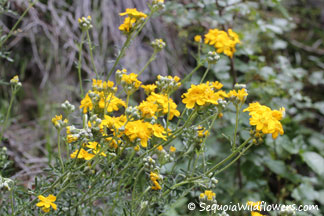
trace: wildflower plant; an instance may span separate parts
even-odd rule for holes
[[[119,15],[125,19],[118,29],[126,35],[126,41],[110,71],[100,77],[93,64],[94,78],[88,91],[84,92],[82,82],[80,60],[78,68],[81,101],[78,110],[67,101],[62,104],[62,112],[53,117],[52,122],[57,131],[57,163],[51,166],[46,177],[36,177],[33,189],[28,191],[24,202],[21,203],[12,195],[12,208],[3,211],[15,215],[45,213],[61,215],[81,215],[102,214],[107,215],[160,214],[166,211],[166,207],[176,200],[189,194],[194,187],[202,192],[195,200],[213,203],[217,202],[217,194],[211,190],[218,185],[217,175],[223,172],[247,152],[253,145],[262,143],[264,134],[272,134],[273,140],[284,133],[281,121],[283,117],[284,109],[274,110],[257,102],[251,103],[244,110],[250,114],[250,136],[241,143],[236,139],[239,128],[239,118],[248,96],[248,87],[237,83],[233,89],[227,89],[218,81],[205,81],[211,64],[216,64],[222,53],[232,58],[236,50],[235,46],[240,43],[239,36],[229,28],[228,32],[211,29],[205,36],[205,43],[213,46],[216,50],[201,54],[207,59],[198,59],[198,67],[205,61],[208,65],[207,70],[199,83],[192,83],[189,89],[184,89],[180,99],[173,94],[180,91],[184,83],[190,83],[190,78],[197,68],[183,77],[158,75],[155,82],[144,85],[139,77],[167,44],[161,39],[154,40],[151,45],[154,49],[152,56],[140,72],[116,67],[131,42],[140,32],[152,15],[164,7],[164,2],[160,0],[149,4],[151,11],[147,13],[141,12],[134,8],[126,10]],[[236,108],[235,128],[229,142],[223,144],[233,146],[227,156],[219,162],[210,161],[206,153],[206,141],[213,132],[213,127],[222,116],[230,112],[229,105]],[[90,17],[80,18],[79,22],[82,32],[81,41],[85,32],[88,37],[90,50],[93,49],[89,32],[93,26]],[[145,99],[137,103],[135,99],[138,92],[146,93]],[[187,168],[179,167],[177,161],[188,160]],[[195,41],[201,45],[203,38],[196,36]],[[17,87],[19,82],[13,78],[12,84]],[[83,40],[80,42],[80,54],[81,56]],[[111,76],[115,72],[115,83]],[[220,216],[225,214],[219,211]]]

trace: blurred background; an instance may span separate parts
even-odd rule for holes
[[[246,83],[249,94],[248,102],[258,101],[274,109],[284,106],[286,110],[286,116],[283,122],[285,134],[274,141],[267,137],[264,144],[254,148],[224,175],[219,176],[219,184],[216,190],[219,202],[227,203],[231,202],[235,203],[245,199],[264,200],[274,203],[279,202],[324,205],[324,61],[324,1],[320,0],[250,0],[166,0],[164,10],[157,16],[153,17],[127,51],[118,68],[126,68],[130,72],[139,71],[150,57],[153,51],[149,43],[156,38],[162,38],[167,45],[157,58],[139,78],[145,83],[153,82],[158,74],[183,77],[196,66],[197,44],[192,40],[196,34],[203,35],[211,28],[227,29],[231,28],[239,34],[242,43],[238,47],[233,60],[239,83]],[[9,87],[1,83],[8,82],[14,75],[18,75],[23,85],[14,103],[9,126],[4,135],[2,146],[6,146],[12,163],[0,165],[2,175],[12,176],[28,186],[33,177],[42,173],[42,169],[51,163],[51,156],[56,150],[56,134],[50,120],[54,115],[59,113],[61,103],[68,100],[78,107],[80,101],[76,62],[81,34],[77,20],[79,17],[91,15],[94,26],[90,33],[95,47],[93,51],[96,66],[99,73],[105,76],[111,68],[118,53],[126,38],[118,29],[123,20],[118,14],[128,8],[136,8],[142,11],[148,11],[147,0],[39,0],[28,12],[11,38],[2,45],[0,52],[0,123],[4,120],[10,97]],[[215,126],[207,144],[210,160],[220,161],[230,150],[224,137],[232,135],[235,112],[225,115]],[[27,0],[0,0],[0,42],[5,37],[30,4]],[[232,79],[230,75],[230,60],[224,55],[210,72],[206,80],[222,82],[227,90],[232,87]],[[87,45],[83,49],[82,76],[87,84],[95,75],[91,68],[89,49]],[[248,135],[248,115],[241,115],[241,127],[240,136],[243,141]],[[197,83],[205,70],[203,66],[192,78],[192,83]],[[183,210],[172,207],[169,214],[181,214]],[[173,97],[177,103],[181,103],[180,92]]]

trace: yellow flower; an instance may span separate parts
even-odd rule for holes
[[[272,134],[272,139],[276,139],[279,134],[283,135],[284,131],[280,122],[283,116],[284,112],[284,107],[279,110],[272,110],[268,107],[263,105],[261,105],[257,102],[253,103],[250,103],[248,107],[242,111],[244,112],[248,111],[250,116],[251,116],[250,121],[250,125],[255,126],[257,131],[262,131],[262,133],[267,134]]]
[[[74,135],[68,134],[67,138],[67,142],[70,143],[74,142],[78,140],[78,137]]]
[[[158,151],[163,151],[163,146],[161,145],[160,144],[157,148]]]
[[[147,147],[147,143],[151,136],[152,135],[151,124],[142,120],[136,120],[138,121],[133,121],[129,122],[126,124],[124,133],[132,142],[139,138],[142,147]]]
[[[38,207],[42,207],[42,210],[45,212],[49,212],[51,207],[55,210],[57,209],[57,205],[54,203],[56,200],[56,196],[55,196],[51,194],[46,197],[42,196],[44,195],[40,195],[38,196],[39,202],[35,205]]]
[[[17,84],[19,82],[19,78],[18,75],[15,75],[10,81],[11,84]]]
[[[121,16],[125,16],[127,15],[132,18],[138,19],[142,18],[146,18],[148,16],[144,13],[139,11],[138,12],[136,8],[131,8],[133,9],[127,8],[125,12],[118,14]]]
[[[217,81],[213,82],[211,82],[212,87],[217,90],[221,89],[223,86],[223,84]]]
[[[127,85],[125,89],[126,89],[126,91],[130,93],[131,92],[138,89],[140,87],[141,83],[142,82],[137,79],[138,74],[130,73],[132,74],[126,75],[128,74],[123,74],[121,78],[121,82]],[[131,87],[131,90],[128,90],[128,87]]]
[[[153,124],[155,125],[150,125],[150,126],[153,131],[154,136],[159,138],[163,138],[161,139],[166,140],[166,136],[164,134],[166,133],[164,127],[162,125],[158,124]]]
[[[126,103],[121,99],[111,94],[109,94],[106,99],[106,105],[103,98],[100,99],[101,103],[99,101],[99,107],[101,108],[105,108],[105,106],[107,107],[107,111],[109,112],[118,111],[120,107],[126,107]]]
[[[94,154],[98,154],[100,152],[100,148],[101,146],[96,142],[88,142],[88,146],[87,144],[86,147],[92,149],[92,151]],[[106,157],[106,154],[103,152],[101,152],[100,155]]]
[[[77,155],[78,154],[78,158],[80,159],[91,160],[95,155],[88,152],[82,148],[81,147],[80,153],[79,150],[80,149],[78,149],[71,154],[70,155],[71,158],[75,158]],[[79,152],[79,154],[77,153]]]
[[[168,97],[167,95],[157,94],[153,92],[152,93],[146,100],[149,102],[158,104],[158,108],[157,112],[162,112],[163,114],[167,114],[169,109],[169,121],[170,120],[172,120],[174,116],[179,116],[180,114],[180,113],[177,109],[176,110],[177,106],[170,97],[168,101]],[[170,107],[170,111],[169,108],[169,106]]]
[[[202,106],[207,105],[211,103],[217,105],[219,99],[223,99],[227,96],[225,92],[223,91],[214,92],[213,88],[212,90],[213,84],[211,86],[209,82],[205,83],[203,83],[198,85],[194,85],[192,84],[190,90],[189,88],[186,94],[185,92],[182,96],[183,100],[182,101],[186,106],[188,109],[192,109],[195,105]]]
[[[154,117],[156,112],[157,112],[158,108],[158,105],[154,103],[146,101],[142,101],[144,102],[141,102],[139,106],[138,107],[138,108],[141,112],[143,117],[145,118],[149,118]]]
[[[194,41],[198,43],[201,43],[202,41],[202,36],[201,35],[197,35],[194,37]]]
[[[200,198],[203,199],[207,199],[207,201],[213,201],[215,199],[216,195],[213,191],[209,190],[205,190],[205,192],[200,194]]]
[[[87,93],[84,99],[82,99],[81,103],[80,108],[83,108],[83,113],[87,113],[88,109],[90,112],[93,108],[93,104],[91,99]]]
[[[240,43],[240,41],[238,35],[230,29],[229,28],[228,33],[224,31],[216,29],[210,29],[208,33],[205,36],[205,44],[213,45],[218,53],[223,53],[228,56],[232,58],[234,53],[236,50],[235,48],[236,44]]]
[[[59,121],[62,120],[62,115],[57,116],[57,114],[53,119],[52,117],[52,122],[54,125],[55,126],[59,126],[60,122],[59,124]]]
[[[137,144],[134,148],[134,149],[136,152],[140,150],[140,146],[138,145]]]
[[[244,88],[237,90],[231,90],[228,94],[229,99],[231,97],[236,97],[239,101],[243,102],[245,101],[247,96],[248,96],[247,90]]]
[[[152,182],[154,185],[152,187],[153,190],[160,190],[162,189],[159,183],[157,183],[159,182],[157,181],[161,179],[159,175],[157,173],[151,172],[150,174],[150,178]]]
[[[110,129],[118,129],[120,128],[126,123],[127,119],[125,115],[122,115],[118,117],[113,117],[106,115],[105,114],[104,118],[101,123],[99,127],[102,129],[105,127],[109,128]]]
[[[120,31],[128,33],[128,32],[132,31],[132,29],[136,21],[136,19],[134,18],[127,17],[124,19],[124,23],[119,26],[119,29]]]
[[[172,152],[172,153],[176,151],[176,148],[174,146],[170,146],[170,150],[169,148],[170,152]]]
[[[146,94],[148,95],[152,94],[150,93],[155,91],[154,90],[158,87],[154,84],[150,84],[146,85],[141,85],[141,88],[143,88]]]

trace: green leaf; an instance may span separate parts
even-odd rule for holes
[[[277,160],[275,160],[269,159],[265,161],[265,165],[273,172],[280,176],[281,177],[285,178],[295,183],[296,183],[300,180],[299,179],[298,175],[292,173],[288,168],[283,161]]]
[[[303,159],[306,163],[313,171],[322,176],[324,176],[324,158],[322,156],[315,152],[304,152],[302,155]]]

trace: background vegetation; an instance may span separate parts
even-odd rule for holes
[[[324,78],[324,2],[320,0],[262,0],[258,1],[240,0],[183,0],[179,1],[166,1],[166,7],[161,16],[153,18],[140,35],[132,44],[121,64],[130,71],[140,70],[149,58],[152,51],[150,41],[158,37],[166,41],[167,47],[140,78],[147,83],[157,75],[177,75],[181,77],[190,72],[197,62],[192,55],[198,51],[192,40],[196,34],[205,34],[209,28],[232,29],[239,33],[242,43],[237,49],[233,63],[225,56],[212,68],[207,80],[219,80],[228,88],[232,87],[233,80],[231,74],[233,70],[237,75],[237,83],[247,83],[249,94],[248,103],[256,100],[273,108],[286,107],[286,117],[283,122],[285,134],[274,141],[268,137],[263,144],[254,148],[233,167],[218,177],[219,183],[215,190],[218,202],[223,204],[241,202],[245,200],[264,200],[270,203],[324,204],[324,100],[323,96]],[[119,31],[118,27],[122,21],[118,14],[126,8],[137,8],[143,11],[147,9],[146,0],[73,1],[41,0],[30,9],[13,35],[1,48],[0,81],[7,81],[14,75],[18,74],[23,84],[11,113],[10,126],[5,132],[2,146],[6,147],[11,163],[0,164],[1,175],[19,180],[25,187],[32,187],[34,177],[43,173],[43,168],[53,163],[52,156],[55,151],[56,133],[50,120],[57,112],[61,103],[66,99],[72,100],[78,97],[78,84],[76,63],[78,44],[81,35],[76,19],[82,16],[91,15],[95,26],[91,32],[95,46],[94,59],[99,73],[107,73],[125,38]],[[230,149],[230,145],[224,145],[233,130],[235,113],[224,115],[220,123],[215,125],[212,136],[207,140],[209,157],[219,162]],[[1,0],[1,17],[0,21],[2,40],[9,32],[13,25],[30,4],[24,0],[7,1]],[[196,199],[201,191],[194,189],[189,195],[180,200],[175,200],[166,215],[187,215],[186,203]],[[5,118],[9,95],[8,86],[0,84],[0,123]],[[83,54],[82,77],[93,78],[94,74],[91,70],[89,50],[85,47]],[[193,80],[199,80],[206,68],[202,68],[194,75]],[[248,115],[241,115],[242,128],[247,127]],[[243,141],[248,135],[241,131],[240,136]],[[177,142],[176,147],[181,149],[182,142]],[[141,95],[136,100],[141,101],[145,95]],[[187,161],[177,161],[185,166]],[[78,107],[79,100],[72,102]],[[177,102],[181,101],[179,93],[179,98],[174,98]],[[324,213],[323,206],[322,213],[313,213],[319,215]]]

